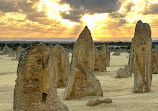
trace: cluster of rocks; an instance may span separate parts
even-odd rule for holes
[[[1,52],[0,50],[0,55],[4,55],[8,54],[10,49],[9,48],[6,44]]]
[[[21,55],[24,50],[21,46],[18,47],[16,51],[16,52],[11,48],[9,48],[6,44],[1,52],[0,50],[0,55],[7,55],[8,53],[8,57],[15,57],[16,55],[16,60],[20,60],[19,59]]]
[[[34,111],[66,111],[69,109],[64,105],[62,104],[57,95],[57,87],[61,87],[66,86],[64,95],[64,99],[67,100],[76,98],[80,98],[88,96],[103,96],[103,91],[99,80],[95,77],[94,72],[95,70],[100,71],[106,71],[106,67],[110,67],[110,55],[109,46],[104,44],[100,51],[95,46],[89,29],[86,26],[83,31],[82,31],[74,45],[71,63],[71,68],[69,61],[69,55],[67,51],[62,46],[58,45],[54,47],[38,43],[33,44],[24,51],[20,46],[16,52],[16,57],[19,62],[17,70],[17,78],[14,93],[14,101],[13,105],[14,111]],[[134,38],[132,40],[131,44],[131,48],[128,65],[121,68],[117,71],[116,78],[125,78],[130,77],[134,72],[134,85],[133,92],[140,93],[149,92],[151,89],[152,69],[154,74],[158,72],[156,59],[158,52],[152,52],[151,30],[149,25],[139,20],[136,26]],[[112,103],[111,99],[105,98],[107,99],[101,100],[97,99],[88,101],[86,105],[89,106],[95,106],[102,103]],[[8,51],[8,49],[6,45],[2,51],[6,53],[11,53],[8,55],[13,55],[13,50]],[[114,55],[120,55],[121,51],[117,51]],[[152,61],[154,64],[150,65]]]
[[[88,96],[103,96],[103,93],[101,85],[98,79],[94,76],[95,58],[95,48],[91,34],[87,26],[80,35],[74,46],[73,54],[72,58],[71,67],[70,69],[69,58],[68,54],[62,46],[58,45],[54,47],[38,43],[33,44],[24,51],[19,59],[19,62],[17,70],[17,76],[16,83],[14,91],[14,100],[13,105],[14,111],[34,111],[32,110],[39,111],[66,111],[69,109],[61,103],[57,95],[57,87],[61,87],[66,86],[64,97],[65,100],[76,98],[80,98]],[[106,56],[106,50],[101,52]],[[100,102],[104,103],[102,100]]]
[[[16,58],[19,62],[17,70],[17,78],[14,93],[14,101],[13,105],[14,111],[51,111],[66,111],[69,109],[64,105],[62,104],[57,95],[57,87],[62,87],[66,86],[64,95],[64,99],[67,100],[76,98],[80,98],[88,96],[103,96],[103,91],[100,83],[98,79],[94,76],[94,71],[106,71],[106,67],[110,67],[110,55],[109,46],[104,44],[100,51],[95,46],[89,29],[86,26],[83,31],[82,31],[74,45],[71,63],[71,67],[69,61],[69,53],[62,46],[58,45],[54,47],[45,45],[39,43],[33,44],[25,50],[20,47],[19,46],[16,52]],[[149,25],[139,20],[136,25],[134,37],[132,40],[130,53],[128,65],[125,66],[117,71],[116,78],[126,78],[132,76],[132,73],[134,73],[134,84],[133,93],[142,93],[151,91],[151,85],[152,73],[158,73],[158,67],[156,59],[158,55],[158,51],[152,51],[151,30]],[[94,106],[98,105],[102,103],[112,103],[112,99],[107,98],[103,100],[96,99],[88,101],[86,105],[89,106]],[[0,52],[4,54],[9,53],[10,56],[15,56],[12,49],[8,50],[7,46]],[[119,50],[113,54],[118,56],[123,51]]]

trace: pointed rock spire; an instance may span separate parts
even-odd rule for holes
[[[102,90],[101,85],[98,79],[96,78],[95,77],[93,73],[94,72],[95,58],[95,48],[91,34],[88,28],[89,27],[85,27],[83,31],[81,33],[79,37],[74,45],[73,55],[71,65],[71,70],[68,76],[67,86],[66,87],[64,99],[68,100],[69,99],[76,98],[80,98],[88,96],[101,96],[103,95],[103,91]]]

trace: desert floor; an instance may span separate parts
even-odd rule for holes
[[[138,94],[132,93],[132,89],[133,87],[134,81],[133,77],[126,78],[120,79],[115,78],[116,73],[118,69],[118,68],[123,67],[128,64],[128,53],[121,53],[121,56],[111,56],[110,67],[107,68],[107,72],[97,72],[95,73],[96,77],[100,80],[103,90],[104,94],[104,97],[87,97],[79,99],[70,100],[64,101],[63,98],[65,88],[59,88],[58,90],[58,94],[62,102],[67,105],[70,111],[158,111],[158,75],[156,74],[153,75],[152,86],[152,91],[148,93],[144,93]],[[16,71],[18,62],[14,60],[11,60],[15,58],[0,55],[0,111],[12,111],[13,95],[16,76]],[[87,101],[91,99],[102,98],[106,98],[106,97],[110,98],[114,101],[113,102],[112,104],[101,104],[97,106],[90,107],[86,106]]]

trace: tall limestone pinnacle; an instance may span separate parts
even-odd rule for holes
[[[83,66],[83,67],[87,69],[87,71],[94,72],[95,56],[95,47],[93,41],[93,39],[91,35],[90,31],[86,25],[83,31],[82,31],[74,45],[73,54],[72,63],[72,67],[75,66],[77,66],[79,64]],[[92,64],[89,64],[90,63]]]
[[[103,95],[103,91],[102,90],[101,85],[98,79],[96,78],[95,77],[93,73],[94,72],[95,58],[95,48],[91,34],[88,28],[89,27],[85,27],[83,31],[81,33],[79,37],[75,43],[73,53],[71,65],[71,70],[68,76],[68,78],[65,92],[64,99],[68,100],[69,99],[86,97],[87,96],[101,96]]]
[[[133,63],[132,67],[132,71],[134,74],[134,85],[133,92],[138,93],[142,93],[151,91],[152,72],[151,69],[151,60],[152,46],[151,31],[150,26],[146,23],[142,23],[142,21],[138,21],[136,25],[134,39],[133,37],[131,47],[133,48],[132,55],[129,56],[131,57],[130,59],[134,61],[130,61]]]

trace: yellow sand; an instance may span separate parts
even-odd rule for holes
[[[67,100],[68,101],[63,100],[63,97],[65,88],[59,88],[58,90],[58,94],[62,102],[67,105],[70,111],[158,111],[158,75],[153,75],[152,87],[152,91],[149,93],[144,93],[138,94],[132,93],[132,90],[134,81],[133,77],[126,78],[120,79],[115,78],[116,70],[117,72],[118,68],[123,67],[128,63],[128,57],[127,59],[128,53],[121,53],[121,56],[111,56],[110,67],[106,68],[108,72],[97,72],[95,73],[96,77],[100,80],[103,90],[104,94],[104,97],[86,97],[81,99]],[[13,91],[15,83],[16,75],[16,70],[18,62],[13,60],[9,57],[0,55],[0,111],[12,111]],[[87,101],[91,99],[100,98],[104,98],[106,97],[110,98],[114,101],[113,102],[112,104],[101,104],[97,106],[90,107],[86,106]]]

